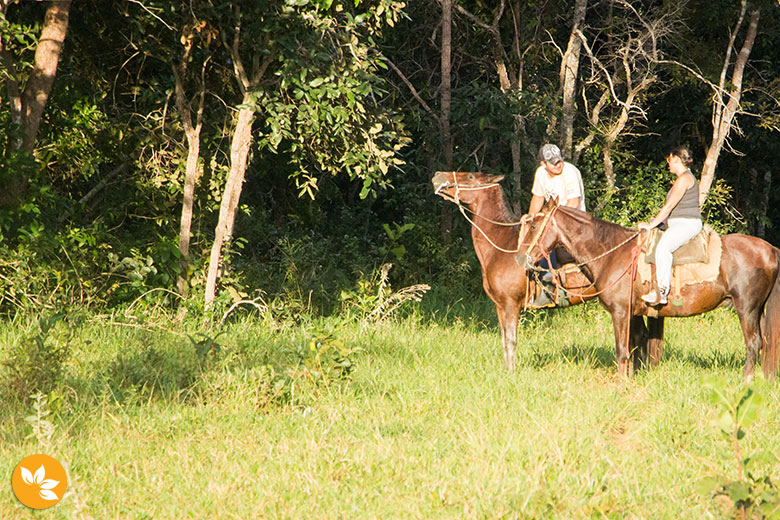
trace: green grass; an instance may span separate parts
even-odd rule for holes
[[[737,478],[734,454],[712,423],[716,413],[700,384],[703,377],[716,373],[734,388],[742,385],[744,346],[736,317],[727,310],[684,320],[667,320],[666,356],[661,366],[623,382],[616,377],[610,317],[595,304],[560,312],[528,314],[522,317],[517,372],[505,373],[494,316],[458,305],[433,317],[416,314],[388,324],[342,323],[324,344],[362,349],[346,356],[356,364],[349,378],[332,371],[326,381],[315,374],[337,362],[326,357],[322,365],[311,364],[310,338],[337,323],[331,319],[295,326],[246,319],[226,326],[222,335],[206,331],[221,346],[216,355],[199,356],[187,335],[199,331],[184,325],[172,332],[117,325],[95,318],[81,324],[59,323],[51,340],[68,342],[70,356],[52,408],[53,435],[36,437],[24,417],[32,414],[32,405],[6,400],[0,407],[0,472],[5,475],[0,491],[0,518],[405,518],[727,518],[720,504],[696,492],[696,483],[704,477]],[[67,464],[70,474],[69,495],[53,508],[33,513],[17,502],[8,484],[13,467],[26,455],[44,451]],[[746,453],[759,448],[780,453],[780,390],[776,383],[760,384],[766,409],[742,442]],[[34,325],[13,323],[0,328],[2,359],[24,338],[36,333]],[[766,468],[776,479],[778,467]],[[297,362],[307,359],[309,371]]]

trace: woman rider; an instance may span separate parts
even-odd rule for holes
[[[673,252],[699,233],[703,227],[699,202],[699,187],[696,179],[689,169],[693,162],[691,152],[685,147],[675,147],[666,159],[670,172],[676,175],[676,180],[667,194],[665,203],[656,216],[648,223],[641,222],[636,226],[640,231],[654,228],[668,220],[668,227],[660,239],[656,249],[656,273],[657,289],[641,297],[649,305],[666,305],[671,279]]]

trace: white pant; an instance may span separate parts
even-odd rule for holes
[[[673,253],[702,230],[702,223],[701,219],[689,218],[675,218],[668,220],[668,228],[663,234],[657,245],[656,252],[656,278],[658,287],[661,292],[668,292],[671,281]]]

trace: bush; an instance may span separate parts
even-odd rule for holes
[[[61,384],[64,374],[64,365],[68,359],[70,352],[70,338],[73,329],[67,329],[63,338],[51,334],[52,330],[57,323],[64,318],[64,314],[57,314],[50,317],[39,319],[39,332],[22,340],[11,348],[9,357],[1,362],[6,370],[2,382],[2,393],[8,398],[26,402],[36,393],[48,395]]]

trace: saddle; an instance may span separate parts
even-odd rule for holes
[[[544,282],[540,272],[536,271],[529,273],[527,294],[525,308],[533,309],[557,307],[564,308],[570,305],[570,296],[566,290],[574,290],[575,294],[580,293],[588,289],[591,285],[580,285],[567,280],[570,276],[583,273],[571,255],[565,249],[558,247],[555,251],[559,267],[550,273],[557,278],[557,285],[551,281]],[[548,298],[547,303],[537,304],[542,293],[546,293]],[[520,261],[516,256],[516,260],[522,267],[526,267]],[[581,297],[573,296],[578,302]]]
[[[705,225],[701,232],[684,244],[673,253],[673,266],[695,263],[707,263],[709,259],[709,246],[710,234],[715,232],[710,226]],[[649,264],[655,264],[656,248],[663,233],[659,228],[654,228],[648,231],[648,236],[641,250],[645,255],[645,262]]]
[[[721,237],[710,227],[705,225],[700,233],[673,253],[672,285],[671,290],[671,301],[673,305],[682,305],[682,290],[684,286],[715,280],[719,274],[722,251]],[[655,253],[657,244],[662,232],[654,227],[642,248],[643,255],[639,258],[637,269],[638,278],[643,285],[653,287],[655,277],[654,273]]]

